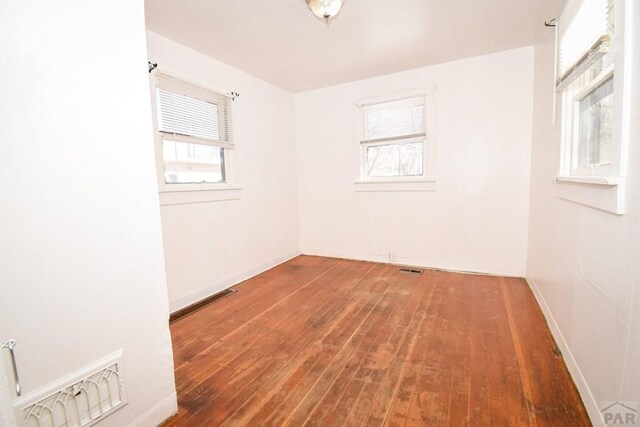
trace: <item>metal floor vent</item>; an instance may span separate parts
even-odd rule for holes
[[[399,271],[404,273],[413,274],[422,274],[424,270],[412,268],[400,268]]]
[[[45,391],[36,392],[31,396],[26,396],[17,403],[24,427],[85,427],[93,425],[126,404],[126,394],[124,386],[124,376],[122,370],[122,351],[112,356],[99,362],[80,373],[67,380],[50,387]]]
[[[224,298],[237,292],[237,290],[233,288],[229,288],[205,298],[197,302],[179,310],[170,314],[169,322],[172,323],[184,317],[194,313],[199,310],[207,306]]]

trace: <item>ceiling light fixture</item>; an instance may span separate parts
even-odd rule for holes
[[[305,0],[307,5],[314,15],[320,19],[324,20],[328,27],[330,22],[339,14],[345,0]]]

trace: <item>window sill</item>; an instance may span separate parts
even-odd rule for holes
[[[624,180],[622,177],[558,176],[553,178],[558,184],[556,188],[556,196],[562,199],[580,204],[618,215],[624,214]]]
[[[557,182],[566,183],[588,184],[593,185],[613,186],[618,185],[622,181],[620,177],[605,177],[583,176],[557,176],[555,178]]]
[[[241,192],[242,188],[235,186],[216,186],[214,187],[196,188],[192,187],[186,188],[166,188],[159,191],[159,196],[160,206],[164,206],[184,204],[201,203],[220,201],[236,200],[240,199]]]
[[[426,191],[436,191],[436,181],[434,180],[423,179],[417,180],[390,180],[362,181],[355,181],[354,186],[355,191],[360,192],[403,192]]]

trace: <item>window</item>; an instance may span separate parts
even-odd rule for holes
[[[161,141],[161,152],[163,171],[163,185],[181,188],[186,184],[206,188],[229,184],[229,166],[234,148],[231,125],[231,97],[177,79],[165,74],[158,73],[156,77],[156,99],[157,125]]]
[[[366,172],[368,177],[377,177],[422,176],[423,166],[423,140],[418,141],[385,143],[378,145],[366,144]]]
[[[625,88],[628,70],[625,64],[629,47],[624,41],[633,28],[625,25],[625,8],[631,3],[624,0],[568,0],[559,19],[558,34],[558,76],[556,85],[562,96],[562,132],[560,172],[556,179],[560,184],[556,188],[556,194],[560,198],[616,214],[623,214],[625,209],[625,177],[627,166],[627,150],[630,133],[629,124],[632,98],[629,90]]]
[[[619,151],[616,147],[620,143],[615,140],[614,125],[614,72],[615,56],[613,38],[614,27],[613,12],[613,0],[574,0],[569,2],[560,20],[561,36],[559,50],[559,67],[560,77],[557,82],[558,88],[562,91],[563,111],[562,125],[563,131],[563,163],[560,175],[581,177],[590,176],[610,176],[618,174],[616,156]]]
[[[592,80],[585,94],[578,98],[574,107],[576,111],[577,121],[574,133],[575,144],[575,157],[572,161],[572,170],[576,171],[588,167],[611,164],[612,129],[613,119],[613,75],[605,75],[601,81]]]
[[[433,181],[435,161],[433,146],[427,132],[428,100],[433,96],[424,94],[367,101],[357,104],[360,123],[359,154],[360,160],[360,170],[359,183],[382,183],[399,182]]]

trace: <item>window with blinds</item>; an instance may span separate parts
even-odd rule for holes
[[[615,63],[614,40],[614,0],[569,0],[559,20],[559,64],[557,86],[562,91],[563,111],[562,117],[564,161],[562,175],[591,176],[610,176],[616,142],[613,137],[614,113],[614,67]]]
[[[364,104],[358,107],[362,119],[360,144],[361,154],[361,179],[367,180],[385,178],[420,177],[424,176],[425,160],[426,118],[426,97],[422,95],[413,97],[385,102]]]
[[[586,70],[611,50],[613,41],[614,21],[613,8],[614,0],[569,0],[559,20],[559,74],[558,85],[562,87],[566,86],[576,79]]]
[[[229,159],[228,150],[234,149],[231,115],[231,99],[227,96],[159,72],[156,76],[156,103],[158,131],[161,135],[165,183],[170,184],[191,184],[222,183],[226,182],[226,165]]]

